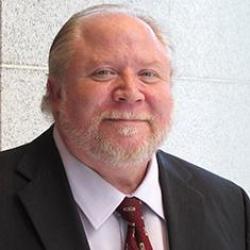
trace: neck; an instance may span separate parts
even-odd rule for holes
[[[148,168],[149,159],[139,164],[135,164],[131,165],[125,164],[117,166],[113,166],[109,164],[98,161],[88,161],[88,159],[81,157],[83,159],[78,159],[81,161],[85,164],[90,168],[96,172],[104,179],[120,191],[126,194],[130,194],[134,192],[138,187],[141,183],[146,175]]]
[[[138,166],[121,166],[117,167],[117,166],[113,167],[107,166],[100,168],[97,169],[93,168],[99,175],[116,188],[122,192],[126,194],[130,194],[134,192],[139,186],[143,180],[146,175],[148,168],[148,162],[147,162],[142,165]]]

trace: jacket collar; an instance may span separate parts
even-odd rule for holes
[[[87,241],[77,209],[66,177],[62,163],[54,143],[52,135],[52,128],[51,128],[27,146],[27,150],[21,162],[18,167],[17,172],[27,179],[27,185],[18,193],[20,199],[40,238],[46,249],[50,250],[55,249],[67,250],[70,249],[89,249]]]

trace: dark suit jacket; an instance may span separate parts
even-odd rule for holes
[[[72,195],[61,160],[54,143],[52,135],[52,128],[31,143],[21,147],[0,153],[0,250],[85,250],[89,249],[86,237]],[[250,206],[248,197],[241,188],[230,182],[166,153],[159,151],[157,155],[160,173],[160,180],[163,196],[165,215],[167,219],[168,234],[170,250],[250,250],[249,234],[250,230]]]

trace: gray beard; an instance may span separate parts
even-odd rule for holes
[[[153,154],[164,140],[167,134],[169,126],[164,129],[158,127],[152,116],[148,118],[148,123],[151,129],[151,135],[139,142],[132,143],[126,147],[122,146],[106,137],[99,129],[99,126],[104,117],[121,117],[131,118],[136,116],[132,113],[128,112],[127,113],[121,112],[104,112],[90,122],[88,128],[84,130],[75,126],[70,120],[67,114],[62,110],[59,115],[58,120],[59,125],[64,135],[66,135],[71,144],[78,148],[78,152],[83,152],[93,159],[97,160],[111,166],[136,166],[150,160]],[[131,126],[115,131],[122,136],[131,137],[137,133],[137,129]]]

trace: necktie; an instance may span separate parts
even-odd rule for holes
[[[150,242],[146,232],[142,214],[142,208],[141,210],[142,202],[138,199],[134,197],[130,198],[125,198],[122,202],[118,207],[117,210],[125,221],[127,221],[128,225],[126,240],[125,246],[125,250],[153,250],[153,249]]]

